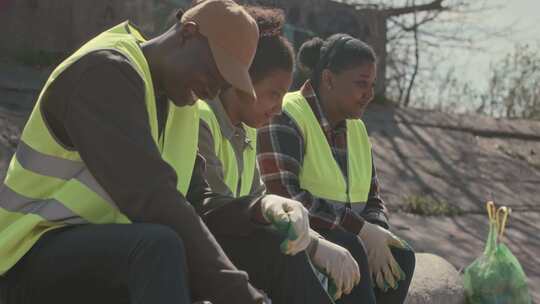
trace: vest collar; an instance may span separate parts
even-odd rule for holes
[[[230,141],[232,141],[234,136],[238,136],[245,144],[245,146],[251,146],[250,140],[247,136],[244,128],[233,125],[219,97],[216,97],[215,99],[208,102],[207,103],[214,113],[217,119],[222,135]]]
[[[310,80],[307,80],[304,84],[301,89],[301,93],[307,101],[318,121],[325,134],[330,134],[333,132],[337,132],[341,131],[346,130],[346,120],[343,121],[336,125],[336,126],[333,130],[324,112],[317,95],[313,88]]]

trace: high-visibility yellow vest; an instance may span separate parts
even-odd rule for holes
[[[165,128],[160,137],[160,146],[162,158],[172,166],[177,175],[177,190],[185,196],[187,195],[193,171],[198,149],[199,117],[199,112],[196,105],[178,107],[169,101],[169,109]]]
[[[366,129],[361,119],[350,119],[346,120],[347,136],[347,167],[348,177],[344,176],[333,156],[331,148],[317,119],[311,108],[302,93],[298,91],[286,94],[284,98],[283,109],[297,124],[302,134],[305,143],[304,157],[299,176],[300,187],[308,191],[317,197],[344,203],[366,203],[370,188],[372,171],[371,147]]]
[[[243,170],[240,174],[236,155],[233,147],[229,140],[222,134],[219,122],[213,110],[205,101],[199,100],[197,103],[199,109],[200,117],[208,126],[211,132],[213,139],[215,154],[220,160],[222,164],[225,182],[235,197],[247,195],[250,193],[253,181],[256,162],[256,129],[243,124],[247,139],[250,141],[251,148],[244,149],[243,154]]]
[[[151,134],[164,157],[172,153],[185,156],[185,164],[172,164],[178,172],[183,172],[179,177],[178,189],[185,192],[191,178],[197,143],[198,119],[196,107],[177,108],[171,105],[164,134],[172,138],[184,138],[181,146],[178,140],[165,141],[160,145],[158,139],[158,127],[155,96],[150,71],[146,60],[138,44],[145,41],[141,34],[126,21],[102,33],[88,42],[58,66],[52,73],[41,91],[37,102],[23,131],[18,148],[11,161],[4,181],[0,189],[0,275],[4,274],[29,250],[42,234],[49,230],[67,225],[81,224],[130,223],[129,219],[118,208],[115,203],[89,171],[77,151],[66,149],[49,130],[42,115],[41,106],[42,99],[48,88],[63,71],[86,54],[99,50],[114,50],[124,55],[144,82],[146,107],[148,114]],[[185,141],[191,141],[195,144],[184,145]],[[181,124],[185,129],[176,129]]]

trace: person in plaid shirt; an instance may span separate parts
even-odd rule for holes
[[[329,240],[348,249],[357,261],[361,271],[361,281],[350,294],[343,297],[338,303],[404,303],[415,267],[414,253],[408,245],[390,232],[386,207],[379,194],[379,185],[374,164],[371,160],[371,181],[364,181],[368,188],[366,201],[340,201],[317,196],[301,185],[302,170],[306,163],[306,150],[310,143],[306,139],[316,135],[306,136],[309,129],[304,127],[305,121],[300,125],[286,105],[288,100],[301,98],[300,104],[307,104],[306,109],[314,114],[315,120],[307,120],[319,125],[331,152],[333,159],[341,172],[347,185],[351,177],[347,141],[348,121],[360,120],[365,108],[373,98],[373,88],[376,77],[376,57],[371,47],[359,40],[344,34],[335,34],[325,41],[315,37],[302,45],[298,55],[298,63],[300,70],[309,74],[309,79],[298,92],[290,93],[285,97],[284,112],[272,118],[271,123],[258,131],[258,153],[257,157],[261,175],[268,192],[300,201],[310,211],[310,226]],[[323,180],[331,181],[337,177],[314,176]],[[305,110],[296,116],[307,117]]]

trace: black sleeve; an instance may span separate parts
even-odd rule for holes
[[[374,161],[373,154],[372,156],[372,177],[370,190],[368,196],[365,208],[362,212],[361,215],[364,219],[371,223],[376,224],[387,229],[389,228],[388,211],[383,200],[380,195],[380,188]]]
[[[188,200],[193,204],[213,234],[217,235],[240,236],[248,236],[253,230],[262,225],[262,215],[260,205],[260,196],[246,196],[235,198],[213,192],[204,177],[205,161],[201,155],[197,155],[195,166],[187,196]]]
[[[68,97],[63,117],[60,117],[69,140],[78,152],[92,174],[117,205],[119,209],[133,221],[163,224],[177,232],[185,244],[190,276],[190,286],[194,298],[210,300],[214,303],[228,303],[231,296],[238,303],[256,303],[261,296],[248,282],[247,275],[235,268],[226,256],[194,209],[176,189],[176,173],[162,158],[151,135],[148,116],[145,103],[143,82],[128,61],[120,55],[109,52],[83,70],[65,93]]]

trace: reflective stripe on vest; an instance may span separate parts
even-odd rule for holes
[[[243,171],[240,177],[238,162],[235,151],[231,143],[227,138],[223,136],[218,120],[213,110],[205,101],[199,100],[197,104],[199,108],[201,118],[208,126],[211,132],[213,139],[215,154],[220,159],[223,169],[223,174],[226,184],[235,197],[247,195],[250,193],[253,181],[256,162],[256,129],[243,125],[247,138],[250,142],[251,147],[247,147],[243,152]]]
[[[372,169],[371,148],[368,135],[363,122],[359,119],[347,120],[347,153],[348,179],[344,176],[332,153],[331,148],[316,117],[306,99],[298,92],[289,93],[284,97],[283,110],[295,121],[303,136],[305,149],[303,163],[299,175],[300,187],[307,190],[317,197],[344,203],[366,203],[370,189]]]
[[[161,153],[163,147],[158,144],[158,134],[156,104],[151,76],[147,62],[138,44],[144,40],[141,34],[126,21],[104,32],[88,42],[63,62],[53,71],[42,90],[21,136],[20,144],[10,163],[4,182],[0,187],[0,275],[4,274],[29,250],[42,234],[49,230],[67,225],[90,223],[98,224],[111,223],[130,223],[129,219],[118,209],[114,202],[88,170],[77,151],[66,149],[49,131],[41,112],[41,100],[48,88],[63,71],[83,56],[91,52],[101,50],[113,50],[125,56],[143,81],[145,88],[145,101],[148,114],[151,134]],[[176,165],[175,169],[180,169],[178,189],[187,189],[190,180],[196,151],[198,124],[197,110],[193,107],[183,108],[171,107],[172,114],[166,126],[172,138],[184,138],[184,142],[193,142],[181,149],[175,140],[163,145],[166,151],[171,149],[193,161],[188,161],[186,166],[192,166],[184,171],[182,166]],[[173,130],[178,125],[177,120],[194,127]]]

